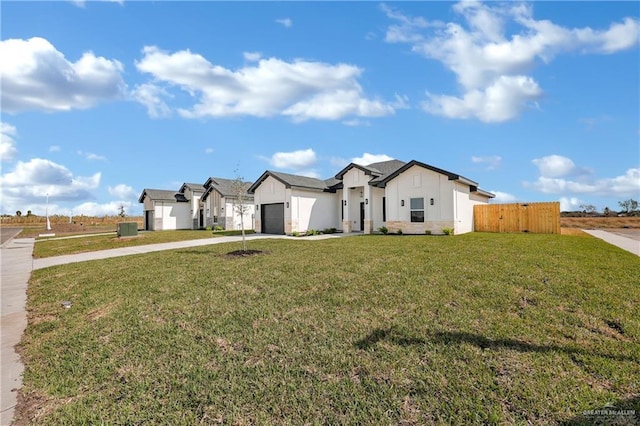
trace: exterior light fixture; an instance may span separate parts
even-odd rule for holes
[[[256,210],[259,210],[259,206],[260,205],[256,204]]]
[[[289,202],[286,202],[286,208],[289,208]]]
[[[345,200],[343,200],[343,205],[346,206],[347,205],[347,201]]]
[[[369,205],[368,204],[368,199],[369,198],[365,199],[365,204]]]
[[[404,206],[405,205],[404,200],[401,200],[401,206]]]
[[[430,198],[430,205],[432,205],[433,207],[434,203],[434,198]]]

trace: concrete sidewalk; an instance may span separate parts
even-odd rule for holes
[[[234,242],[241,243],[242,236],[226,236],[203,239],[135,246],[107,250],[52,257],[33,260],[33,269],[35,270],[63,264],[118,257],[123,256],[168,250],[202,246]],[[351,235],[362,235],[360,234],[327,234],[305,237],[293,237],[282,235],[251,234],[246,236],[247,241],[262,239],[290,239],[300,241],[305,241],[334,238],[338,238]]]
[[[603,240],[609,243],[632,253],[640,257],[640,242],[632,238],[626,237],[602,230],[582,230],[585,232],[595,237]]]
[[[26,291],[32,268],[32,258],[34,239],[13,239],[4,244],[0,250],[1,309],[0,332],[1,347],[0,352],[0,383],[1,387],[0,398],[1,402],[0,425],[11,425],[17,400],[17,390],[22,386],[22,373],[24,368],[19,355],[15,351],[15,347],[20,341],[27,324],[26,303]]]

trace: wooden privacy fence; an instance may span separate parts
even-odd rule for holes
[[[551,233],[560,234],[560,202],[540,202],[534,203],[490,204],[474,206],[474,225],[475,231],[482,232],[519,232],[542,233]]]

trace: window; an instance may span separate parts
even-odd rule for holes
[[[411,222],[424,222],[424,198],[410,198],[410,212]]]
[[[382,197],[382,221],[385,222],[386,222],[386,197]]]

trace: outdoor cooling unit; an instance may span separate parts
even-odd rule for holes
[[[132,237],[138,235],[138,226],[136,222],[123,222],[117,224],[117,233],[118,237]]]

